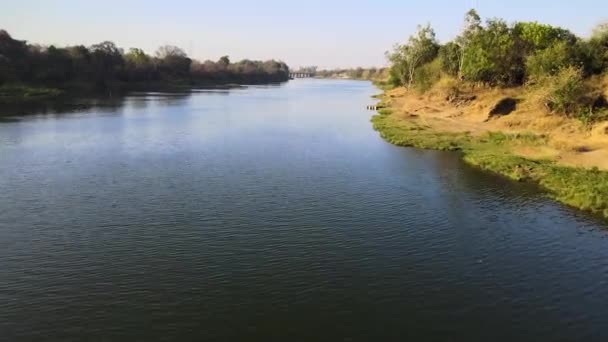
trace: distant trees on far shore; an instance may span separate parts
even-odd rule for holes
[[[221,57],[218,61],[198,61],[191,58],[179,47],[167,45],[159,48],[153,56],[137,48],[131,48],[126,52],[108,40],[88,47],[82,45],[63,47],[43,46],[12,38],[8,32],[0,29],[0,86],[13,84],[46,85],[61,86],[65,84],[89,84],[102,87],[118,83],[176,82],[189,84],[264,83],[287,81],[289,77],[289,68],[284,62],[272,60],[264,61],[241,60],[235,63],[231,62],[228,56]]]
[[[363,80],[380,80],[388,78],[388,68],[377,68],[373,67],[369,68],[365,68],[361,67],[353,68],[320,69],[316,66],[303,66],[291,72],[296,73],[310,74],[312,77],[323,78],[337,78]]]
[[[379,80],[383,79],[387,77],[387,68],[366,68],[358,67],[356,68],[342,68],[326,70],[320,70],[316,72],[316,77],[327,78],[344,78],[348,79],[369,80]]]

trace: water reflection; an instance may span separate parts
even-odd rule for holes
[[[187,103],[188,99],[192,96],[192,92],[181,92],[179,93],[132,93],[127,95],[109,96],[79,97],[63,97],[51,100],[21,104],[5,104],[0,107],[0,122],[15,122],[29,117],[44,118],[52,119],[75,114],[102,113],[107,114],[122,114],[125,109],[145,110],[151,101],[160,106],[181,106]]]

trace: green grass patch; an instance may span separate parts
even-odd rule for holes
[[[421,148],[443,150],[459,150],[469,142],[470,138],[467,134],[450,134],[433,132],[426,127],[413,122],[398,119],[391,115],[374,115],[372,119],[373,126],[385,140],[396,145]]]
[[[594,109],[594,108],[590,106],[580,111],[576,117],[586,126],[590,128],[592,124],[599,122],[608,120],[608,108],[598,108]]]
[[[34,87],[15,85],[13,86],[4,86],[0,87],[0,103],[23,102],[44,99],[52,98],[61,95],[62,91],[54,88]]]
[[[547,137],[543,135],[538,135],[531,133],[524,133],[508,134],[501,132],[490,132],[485,135],[479,138],[478,142],[500,146],[509,145],[507,146],[527,144],[528,145],[539,145],[547,143]]]
[[[510,152],[512,148],[519,145],[538,146],[545,144],[547,140],[547,136],[531,134],[509,134],[494,132],[478,137],[474,137],[467,133],[450,133],[433,131],[430,127],[389,115],[380,115],[372,116],[373,126],[385,140],[395,145],[439,150],[456,151],[461,151],[465,162],[485,170],[496,173],[517,181],[524,181],[537,184],[546,190],[550,197],[565,204],[590,212],[608,217],[608,172],[592,169],[575,168],[556,165],[552,160],[531,160],[515,155]]]
[[[381,115],[388,115],[392,114],[392,110],[388,108],[381,108],[376,111]]]

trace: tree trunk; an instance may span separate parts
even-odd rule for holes
[[[410,66],[409,71],[408,88],[411,88],[413,81],[414,74],[415,68]]]

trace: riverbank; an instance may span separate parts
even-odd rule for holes
[[[20,86],[6,86],[0,87],[0,104],[15,103],[25,103],[38,101],[52,99],[58,97],[64,93],[63,91],[57,88],[39,87],[24,86],[18,85]]]
[[[247,86],[239,83],[185,82],[137,82],[135,83],[113,83],[107,86],[99,87],[86,83],[85,84],[73,83],[47,87],[43,86],[15,85],[4,86],[0,87],[0,104],[25,104],[55,100],[63,97],[104,96],[124,95],[130,92],[187,92],[199,89],[233,89]],[[258,84],[277,84],[277,82],[263,82],[259,83],[252,83],[247,85]]]
[[[59,97],[65,93],[66,96],[93,95],[113,96],[118,93],[125,93],[131,91],[187,91],[198,88],[255,84],[267,84],[285,82],[289,80],[289,68],[283,61],[271,60],[264,61],[245,59],[233,63],[228,56],[223,56],[216,61],[200,61],[190,58],[182,48],[171,45],[160,46],[154,55],[150,55],[138,48],[130,48],[127,52],[110,41],[106,41],[86,47],[82,45],[61,47],[42,44],[30,44],[27,40],[15,39],[5,30],[0,29],[0,103],[30,103]]]
[[[373,126],[385,140],[396,145],[430,149],[460,151],[465,162],[483,169],[520,181],[535,183],[546,189],[551,197],[565,204],[608,218],[608,122],[586,125],[577,120],[541,113],[515,89],[482,89],[467,97],[461,97],[459,101],[447,99],[439,93],[431,91],[423,95],[416,92],[399,88],[386,91],[380,98],[382,107],[372,119]],[[514,99],[508,110],[495,110],[505,98]]]

